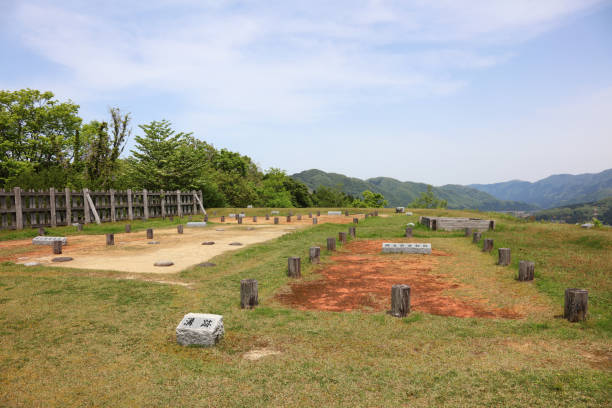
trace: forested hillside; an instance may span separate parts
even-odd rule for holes
[[[312,169],[292,175],[293,178],[305,184],[310,190],[316,190],[322,186],[342,189],[344,193],[356,196],[366,189],[371,191],[383,194],[391,206],[405,206],[417,199],[422,193],[427,191],[427,183],[404,182],[386,177],[380,177],[363,180],[356,178],[352,178],[336,173],[327,173],[317,169]],[[447,207],[460,209],[467,208],[485,210],[531,210],[537,207],[525,203],[499,200],[489,194],[468,187],[456,185],[447,185],[439,187],[433,187],[433,191],[436,196],[449,202]]]
[[[545,220],[549,221],[556,220],[560,220],[569,223],[581,223],[591,221],[594,216],[595,208],[597,209],[597,219],[607,225],[612,225],[612,197],[607,197],[607,198],[593,202],[575,204],[541,211],[535,214],[536,220]]]

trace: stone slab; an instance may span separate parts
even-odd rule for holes
[[[188,313],[183,318],[176,329],[177,343],[183,346],[196,345],[210,347],[215,345],[223,338],[224,334],[223,316],[214,314]]]
[[[186,226],[189,227],[206,227],[207,225],[207,223],[205,222],[187,222]]]
[[[54,244],[52,243],[56,241],[60,241],[62,242],[62,246],[66,246],[67,244],[67,238],[65,237],[43,236],[38,236],[34,238],[33,237],[32,244],[37,245],[48,245],[50,246]]]
[[[74,259],[71,257],[56,257],[52,259],[52,262],[66,262],[71,261]]]
[[[29,267],[42,265],[38,262],[27,262],[23,264],[24,266]]]
[[[166,267],[174,265],[175,264],[171,261],[165,260],[161,261],[158,261],[154,263],[154,266],[162,267]]]
[[[271,214],[279,214],[279,211],[273,210],[275,211],[271,211]]]
[[[382,243],[382,253],[396,253],[419,254],[431,254],[431,243]]]
[[[342,211],[328,211],[328,213],[327,211],[328,215],[342,215]]]
[[[227,216],[230,218],[236,218],[236,214],[235,213],[231,213]]]

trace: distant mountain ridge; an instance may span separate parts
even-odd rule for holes
[[[550,208],[586,202],[593,202],[608,197],[612,197],[612,168],[598,173],[593,174],[589,173],[576,175],[564,174],[554,175],[532,183],[518,180],[489,184],[472,184],[467,186],[489,194],[501,200],[516,200],[538,206],[542,208]]]
[[[330,187],[338,187],[344,192],[358,197],[363,191],[368,190],[383,194],[388,201],[390,206],[406,206],[415,199],[419,197],[421,192],[427,191],[427,183],[403,182],[389,177],[378,177],[365,180],[351,177],[336,173],[329,173],[316,169],[311,169],[292,175],[291,177],[306,184],[311,190],[315,190],[321,186]],[[449,208],[460,209],[468,208],[488,211],[521,210],[525,211],[537,209],[536,206],[520,202],[500,200],[487,193],[466,186],[454,185],[447,185],[432,188],[437,197],[447,200]]]

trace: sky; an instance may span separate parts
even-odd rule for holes
[[[437,1],[329,0],[234,0],[58,1],[0,0],[0,89],[31,88],[53,92],[58,99],[78,103],[84,121],[107,119],[109,106],[132,114],[135,134],[142,134],[137,125],[167,118],[177,131],[193,132],[198,139],[250,156],[262,169],[281,168],[290,174],[314,168],[361,178],[382,176],[437,185],[500,182],[515,179],[535,181],[553,174],[595,173],[612,167],[612,0],[443,0]]]

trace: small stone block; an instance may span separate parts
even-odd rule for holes
[[[38,262],[27,262],[23,264],[24,266],[29,267],[42,265]]]
[[[174,265],[175,264],[171,261],[163,260],[165,261],[158,261],[154,263],[154,266],[162,267],[166,267]]]
[[[38,236],[34,238],[33,237],[32,244],[37,245],[49,245],[49,246],[53,245],[54,240],[55,241],[61,241],[63,247],[67,245],[67,238],[63,237],[43,236]]]
[[[382,243],[382,253],[396,253],[419,254],[431,254],[431,243]]]
[[[342,212],[340,211],[328,211],[328,215],[342,215]]]
[[[146,244],[153,245],[157,245],[161,243],[158,241],[150,241]]]
[[[213,241],[205,241],[207,242],[202,242],[201,246],[202,245],[213,245],[216,243]]]
[[[239,246],[243,245],[242,243],[238,242],[233,242],[231,243],[228,244],[234,246]]]
[[[212,314],[189,313],[183,317],[176,329],[177,343],[183,346],[195,345],[208,347],[213,346],[219,342],[223,338],[224,334],[223,316]]]
[[[52,259],[52,262],[66,262],[71,261],[74,259],[71,257],[56,257]]]
[[[186,226],[189,227],[206,227],[207,223],[205,222],[187,222]]]

